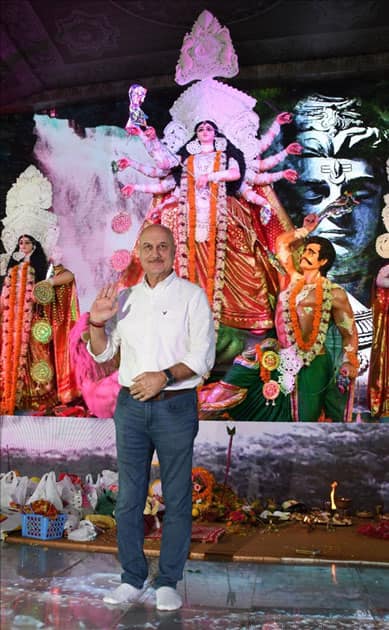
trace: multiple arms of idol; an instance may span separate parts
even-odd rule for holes
[[[293,169],[286,169],[269,173],[269,169],[273,168],[279,164],[289,155],[297,155],[301,153],[302,147],[297,143],[291,143],[283,150],[262,160],[261,155],[269,148],[280,131],[282,124],[286,124],[292,122],[292,115],[285,112],[278,115],[268,130],[258,142],[258,156],[247,164],[247,168],[244,181],[241,187],[240,192],[243,198],[252,203],[260,206],[269,205],[269,203],[265,196],[261,195],[253,186],[263,186],[271,184],[284,178],[294,184],[298,178],[298,173]]]
[[[256,190],[252,186],[263,186],[285,178],[292,183],[297,182],[298,174],[294,169],[287,169],[270,173],[266,171],[282,162],[288,155],[301,153],[301,146],[297,143],[292,143],[283,150],[267,158],[261,159],[261,154],[270,147],[275,138],[279,133],[282,124],[290,123],[292,119],[291,113],[280,113],[269,129],[258,143],[258,157],[249,163],[245,178],[239,193],[248,201],[257,205],[268,205],[268,200]],[[153,128],[149,127],[143,132],[137,129],[137,133],[141,138],[148,153],[156,166],[147,166],[131,159],[123,158],[117,161],[117,165],[120,170],[131,167],[151,178],[158,178],[157,182],[129,184],[121,189],[122,194],[128,197],[135,191],[155,194],[168,192],[174,189],[176,185],[174,178],[170,173],[171,169],[177,167],[180,163],[180,158],[169,151],[165,145],[159,141]],[[207,183],[234,181],[240,179],[239,165],[231,159],[226,170],[200,175],[196,181],[196,187],[202,189]]]

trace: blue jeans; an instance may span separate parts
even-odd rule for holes
[[[163,586],[175,587],[177,582],[182,579],[183,570],[190,548],[192,521],[192,466],[193,444],[198,431],[197,395],[195,390],[181,394],[165,400],[146,402],[136,401],[123,387],[119,394],[114,416],[115,423],[119,482],[119,489],[115,511],[117,527],[119,558],[123,569],[122,581],[141,589],[148,574],[148,565],[143,551],[144,537],[144,520],[143,513],[148,492],[151,461],[155,449],[158,455],[165,510],[163,518],[162,537],[159,564],[159,573],[154,583],[155,588]]]

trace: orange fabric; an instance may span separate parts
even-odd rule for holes
[[[273,328],[273,317],[272,302],[274,302],[278,287],[276,270],[270,263],[267,252],[268,243],[265,229],[262,225],[262,234],[256,232],[256,209],[246,202],[239,201],[232,197],[227,197],[228,211],[227,242],[225,259],[223,297],[220,323],[234,328],[261,331],[265,331]],[[207,291],[209,272],[209,243],[207,242],[195,243],[195,281]],[[166,205],[161,212],[160,222],[171,229],[176,242],[178,241],[177,204],[173,202]],[[142,273],[139,261],[135,255],[128,270],[122,273],[121,282],[124,286],[131,286],[140,280]],[[276,219],[271,233],[278,235],[282,230],[281,222]],[[178,261],[175,260],[175,272],[181,276]],[[147,219],[143,227],[151,222]]]
[[[373,342],[371,352],[371,362],[369,376],[369,391],[370,407],[372,416],[380,418],[389,416],[389,288],[378,287],[376,290],[372,308],[373,312]]]
[[[13,414],[21,395],[23,383],[26,372],[26,364],[28,360],[28,345],[33,311],[32,292],[34,277],[34,270],[26,263],[22,263],[10,269],[4,283],[1,295],[1,304],[2,314],[0,344],[0,413],[5,414]]]
[[[50,319],[53,330],[53,347],[57,392],[58,400],[64,404],[68,403],[75,399],[79,395],[74,372],[71,366],[69,348],[69,335],[72,328],[80,315],[75,283],[74,280],[71,284],[55,287],[55,308],[51,307],[51,315]]]
[[[238,202],[233,198],[228,198],[228,211],[227,241],[224,278],[223,303],[221,317],[221,322],[225,325],[242,329],[267,330],[273,327],[273,314],[271,302],[271,295],[274,300],[277,292],[277,274],[275,269],[270,263],[263,242],[260,241],[254,228],[252,217],[253,210],[249,207]]]
[[[3,317],[0,347],[2,361],[6,366],[6,370],[1,370],[0,377],[1,402],[0,409],[2,413],[13,414],[16,409],[29,409],[41,407],[52,408],[57,402],[68,403],[79,395],[73,372],[70,365],[69,346],[69,332],[79,316],[79,310],[74,282],[68,285],[55,286],[55,302],[43,307],[32,301],[28,294],[28,283],[19,281],[15,291],[7,291],[7,279],[2,292]],[[41,318],[47,319],[52,327],[52,340],[46,344],[36,341],[31,332],[33,324]],[[38,383],[31,378],[31,368],[36,361],[47,361],[53,372],[53,377],[48,382]],[[9,279],[24,266],[20,265],[9,272]],[[4,319],[9,314],[10,334],[6,335],[7,329]],[[10,374],[13,396],[9,396],[9,388],[7,384]],[[25,340],[25,351],[21,352],[21,343]]]

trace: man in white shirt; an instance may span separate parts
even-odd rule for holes
[[[192,518],[192,482],[191,478],[193,445],[198,428],[196,387],[201,384],[213,365],[215,356],[215,334],[211,311],[205,293],[200,287],[177,277],[173,269],[175,247],[172,233],[165,226],[153,225],[144,229],[140,237],[140,261],[145,274],[143,282],[122,292],[117,296],[116,285],[110,285],[100,291],[90,309],[89,329],[90,333],[89,351],[98,363],[113,358],[120,346],[119,382],[121,386],[114,415],[116,434],[119,481],[119,490],[115,512],[117,523],[119,558],[123,568],[121,585],[105,597],[104,601],[111,604],[132,603],[142,600],[149,568],[143,551],[144,535],[143,512],[147,495],[151,461],[155,449],[158,455],[165,508],[158,576],[155,581],[157,608],[161,610],[175,610],[183,605],[175,585],[181,578],[190,545]]]

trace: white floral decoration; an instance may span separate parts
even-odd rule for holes
[[[8,257],[15,248],[21,234],[29,234],[40,242],[47,256],[50,257],[59,237],[58,217],[48,209],[52,206],[52,186],[50,182],[34,165],[30,165],[18,178],[8,191],[6,199],[6,215],[2,221],[4,227],[1,238]]]
[[[30,165],[17,179],[8,192],[6,199],[7,215],[10,215],[22,208],[25,210],[49,209],[52,204],[52,185],[34,165]]]
[[[185,90],[175,102],[170,110],[172,119],[164,130],[163,141],[173,153],[193,136],[195,126],[200,122],[210,119],[214,121],[220,131],[236,146],[243,151],[246,159],[251,160],[258,154],[258,143],[259,117],[253,110],[257,101],[249,95],[216,80],[209,78],[197,82]],[[176,142],[178,137],[181,142]]]
[[[239,70],[237,56],[233,47],[228,29],[221,26],[217,19],[209,11],[204,10],[200,15],[193,26],[191,32],[185,35],[176,69],[175,81],[180,85],[184,85],[196,80],[217,77],[232,77],[237,75]]]

